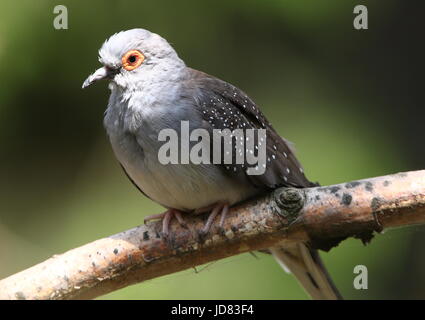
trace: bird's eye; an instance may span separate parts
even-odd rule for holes
[[[131,50],[122,56],[122,66],[125,70],[130,71],[131,71],[139,67],[143,62],[145,58],[143,54],[140,51],[136,50]]]

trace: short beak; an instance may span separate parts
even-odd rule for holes
[[[87,78],[84,82],[82,86],[83,89],[87,87],[93,83],[100,80],[108,78],[112,78],[113,74],[114,74],[113,70],[110,69],[106,67],[102,67],[97,70]]]

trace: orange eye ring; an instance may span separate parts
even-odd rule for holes
[[[140,51],[136,50],[131,50],[122,56],[122,66],[125,70],[130,71],[131,71],[139,67],[143,62],[145,58],[143,54]]]

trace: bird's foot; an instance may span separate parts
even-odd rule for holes
[[[204,226],[200,231],[199,234],[201,238],[205,236],[209,231],[213,223],[215,218],[220,214],[221,215],[219,224],[219,228],[222,230],[224,223],[226,217],[229,209],[229,205],[227,203],[223,203],[219,202],[207,208],[212,208],[212,209]],[[205,212],[205,210],[201,209],[200,209],[196,212]]]
[[[148,221],[159,219],[162,219],[162,233],[165,238],[168,238],[170,233],[169,229],[170,223],[174,216],[182,227],[187,228],[187,226],[182,216],[183,212],[176,209],[170,209],[160,214],[156,214],[145,217],[144,221],[145,225]]]

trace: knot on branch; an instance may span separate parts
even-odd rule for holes
[[[274,198],[278,208],[277,212],[284,217],[290,222],[297,218],[301,209],[303,208],[305,199],[303,191],[301,189],[289,188],[280,188],[274,191]]]

